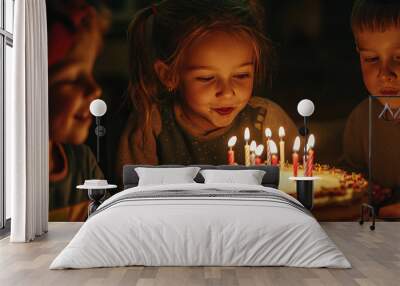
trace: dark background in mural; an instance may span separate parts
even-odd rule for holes
[[[266,90],[257,95],[267,97],[281,105],[297,124],[301,125],[302,119],[298,114],[296,109],[298,101],[305,97],[313,100],[317,109],[311,119],[311,131],[316,134],[317,140],[316,150],[318,154],[317,162],[333,164],[339,162],[342,151],[342,137],[346,119],[353,108],[366,97],[366,92],[362,83],[358,57],[350,27],[350,16],[353,1],[290,0],[286,1],[269,0],[263,2],[266,13],[266,31],[275,44],[277,55],[277,63],[274,71],[272,85]],[[126,33],[128,25],[135,12],[153,1],[104,1],[112,13],[111,26],[105,37],[104,47],[95,67],[95,75],[103,90],[103,99],[108,103],[108,110],[103,120],[107,129],[107,136],[102,140],[101,159],[100,165],[107,178],[113,180],[115,176],[114,163],[119,134],[121,133],[129,111],[129,101],[126,96],[126,89],[128,82]],[[96,147],[93,126],[87,142],[95,152]],[[91,1],[94,5],[97,1]]]

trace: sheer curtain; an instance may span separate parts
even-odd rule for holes
[[[47,232],[48,227],[48,99],[47,34],[46,13],[45,0],[17,0],[15,4],[14,45],[15,69],[13,74],[14,93],[6,98],[6,162],[7,166],[6,181],[6,187],[11,188],[11,231],[10,242],[27,242]]]

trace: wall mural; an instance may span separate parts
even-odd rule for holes
[[[400,46],[397,40],[400,33],[400,4],[395,1],[360,0],[356,1],[299,0],[279,1],[210,1],[180,0],[148,1],[47,0],[49,87],[49,134],[50,174],[49,220],[54,221],[84,221],[87,216],[88,199],[86,191],[75,189],[87,179],[104,179],[121,187],[122,165],[127,164],[269,164],[280,166],[280,189],[295,196],[295,183],[288,177],[308,175],[321,177],[315,183],[314,215],[320,220],[355,220],[359,218],[362,203],[367,201],[368,178],[369,124],[368,93],[382,97],[374,102],[376,125],[372,136],[380,140],[374,144],[372,173],[374,206],[382,218],[400,217],[400,174],[398,166],[400,133],[400,99],[393,96],[400,95],[399,67]],[[107,111],[101,118],[103,136],[98,147],[94,119],[88,108],[94,99],[102,99],[107,105]],[[297,111],[297,104],[304,98],[314,101],[315,111],[308,121],[309,138],[305,143],[303,118]]]

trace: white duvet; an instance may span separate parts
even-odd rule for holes
[[[187,190],[205,192],[211,188],[220,191],[246,191],[255,190],[267,192],[299,204],[296,200],[278,190],[261,186],[230,184],[193,184],[135,187],[116,194],[101,205],[97,214],[89,218],[71,241],[50,265],[50,269],[106,267],[135,265],[156,266],[280,266],[350,268],[350,264],[342,253],[330,239],[315,219],[310,215],[289,204],[260,198],[233,197],[189,197],[157,198],[116,201],[133,193],[150,191]]]

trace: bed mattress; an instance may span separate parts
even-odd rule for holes
[[[295,199],[277,189],[254,185],[226,184],[194,184],[183,184],[148,186],[139,186],[125,190],[106,200],[84,224],[75,236],[50,265],[50,269],[109,267],[137,265],[152,266],[277,266],[351,268],[350,264],[343,254],[330,239],[312,215]]]

